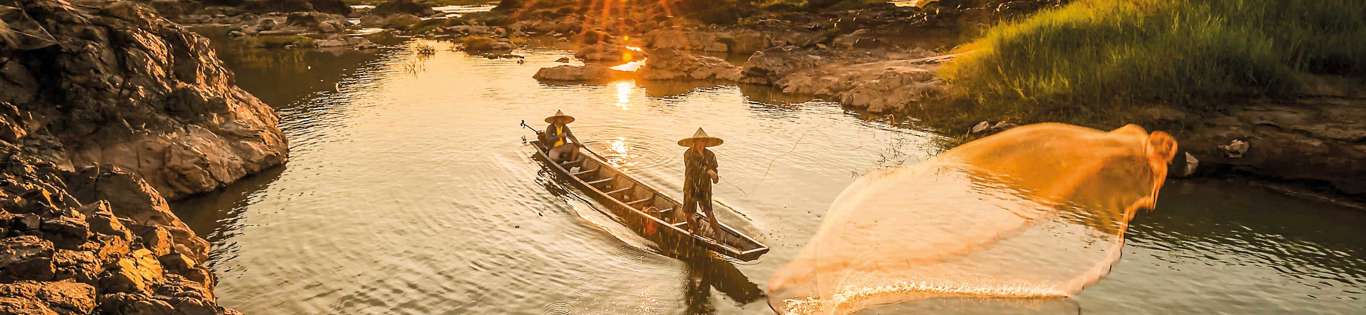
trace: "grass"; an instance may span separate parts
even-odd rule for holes
[[[1366,1],[1352,0],[1281,1],[1277,0],[1079,0],[1061,8],[1041,12],[1026,19],[993,27],[981,38],[956,50],[964,55],[941,69],[941,75],[951,84],[957,112],[944,120],[956,126],[980,120],[1011,119],[1018,122],[1061,120],[1088,123],[1138,110],[1145,104],[1167,104],[1186,110],[1217,110],[1231,103],[1230,99],[1257,97],[1292,97],[1303,88],[1302,79],[1307,75],[1335,75],[1360,78],[1366,76]]]

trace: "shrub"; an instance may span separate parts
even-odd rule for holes
[[[986,115],[1028,117],[1034,115],[1097,110],[1105,105],[1120,106],[1157,102],[1185,106],[1210,105],[1228,97],[1289,96],[1298,92],[1302,74],[1328,74],[1366,77],[1366,1],[1350,0],[1279,1],[1275,0],[1230,0],[1208,1],[1186,0],[1080,0],[1058,9],[1044,11],[1021,21],[995,26],[983,37],[956,50],[964,55],[941,69],[941,74],[954,86],[955,94],[970,101]]]

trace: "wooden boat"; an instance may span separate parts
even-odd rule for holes
[[[608,208],[625,224],[642,236],[653,241],[662,248],[679,254],[688,253],[688,248],[700,248],[743,261],[751,261],[768,252],[768,247],[724,223],[720,223],[720,230],[706,235],[691,233],[686,226],[687,222],[683,214],[681,202],[662,193],[657,189],[635,179],[607,163],[606,159],[588,150],[581,150],[581,160],[554,164],[547,156],[548,148],[539,141],[533,141],[532,145],[537,149],[536,157],[557,175],[572,183],[582,191]],[[706,224],[705,220],[699,220],[699,224]]]

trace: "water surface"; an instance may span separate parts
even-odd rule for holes
[[[832,199],[861,173],[922,160],[937,152],[935,135],[865,119],[829,103],[778,97],[766,89],[701,83],[542,84],[531,78],[535,71],[570,53],[551,49],[517,51],[527,59],[488,59],[448,50],[449,44],[422,41],[375,52],[291,50],[267,51],[220,46],[220,54],[237,74],[238,83],[277,108],[292,149],[289,165],[247,179],[222,191],[177,204],[176,212],[216,246],[209,263],[220,277],[217,291],[222,304],[250,313],[438,314],[445,313],[769,313],[761,288],[778,266],[790,260],[815,231]],[[1235,182],[1169,182],[1155,211],[1139,213],[1128,232],[1124,255],[1109,277],[1072,299],[1023,305],[968,299],[933,304],[932,310],[945,313],[1004,312],[1190,313],[1366,313],[1366,232],[1366,213],[1286,197]],[[701,126],[727,142],[717,149],[722,183],[715,188],[725,219],[770,245],[773,251],[752,264],[718,260],[684,261],[661,255],[572,188],[551,179],[522,140],[531,133],[517,126],[523,118],[534,126],[557,109],[579,118],[572,126],[578,137],[647,183],[675,193],[681,190],[682,148],[673,143]],[[436,55],[418,57],[412,45],[436,45]],[[868,313],[897,313],[896,305]]]

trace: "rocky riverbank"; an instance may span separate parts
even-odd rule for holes
[[[916,121],[919,127],[972,139],[1025,122],[1006,117],[987,117],[965,122],[960,118],[974,109],[948,94],[949,86],[939,74],[939,67],[956,57],[948,52],[975,36],[974,30],[1069,2],[1054,0],[1003,0],[937,1],[917,8],[849,1],[808,1],[799,6],[779,4],[760,8],[753,2],[739,1],[726,5],[694,0],[650,1],[607,8],[568,0],[534,1],[503,0],[491,12],[443,13],[407,0],[394,0],[391,4],[349,12],[331,12],[253,13],[253,6],[239,4],[211,17],[208,9],[185,21],[199,23],[209,20],[233,25],[242,38],[279,47],[373,46],[357,36],[343,36],[361,29],[384,28],[393,33],[457,41],[467,52],[493,57],[517,57],[510,52],[533,42],[549,42],[576,51],[574,60],[540,70],[535,77],[544,81],[599,82],[625,78],[649,80],[701,80],[773,87],[785,93],[838,101],[848,108],[880,116],[893,115]],[[1112,119],[1116,124],[1138,123],[1171,131],[1185,145],[1180,168],[1201,176],[1245,175],[1274,181],[1304,183],[1356,198],[1366,195],[1359,183],[1366,182],[1362,161],[1366,156],[1358,138],[1344,133],[1307,132],[1305,119],[1316,117],[1358,117],[1365,101],[1354,95],[1308,95],[1298,100],[1228,100],[1258,104],[1243,110],[1194,112],[1159,106],[1147,112]],[[263,24],[288,30],[289,38],[270,40],[274,33],[261,30]],[[1359,120],[1343,120],[1332,125],[1342,130],[1362,130]],[[1305,155],[1293,152],[1314,152],[1326,155],[1307,163]],[[1250,144],[1243,155],[1235,141]],[[1336,105],[1303,106],[1299,103],[1325,103]],[[1335,84],[1337,91],[1353,84]]]
[[[1041,9],[1062,6],[1067,1],[952,1],[942,1],[936,6],[914,8],[877,5],[767,10],[718,13],[704,10],[670,16],[666,10],[647,7],[624,15],[627,27],[613,28],[611,23],[595,23],[593,10],[576,11],[540,5],[517,6],[515,1],[504,1],[500,9],[522,18],[507,26],[511,33],[561,33],[570,25],[606,25],[601,29],[588,29],[571,38],[579,41],[581,65],[565,65],[543,69],[536,78],[551,81],[602,81],[625,77],[649,80],[705,80],[771,86],[789,94],[808,95],[839,102],[847,108],[872,114],[908,117],[920,127],[972,139],[1032,121],[1012,121],[1008,116],[958,123],[973,108],[961,95],[952,95],[948,84],[939,73],[939,67],[957,57],[947,52],[964,41],[964,30],[1023,16]],[[1366,148],[1361,145],[1366,136],[1366,101],[1355,88],[1361,81],[1329,79],[1314,83],[1313,92],[1289,99],[1230,99],[1233,110],[1192,112],[1158,104],[1135,115],[1115,113],[1105,122],[1142,124],[1171,131],[1181,140],[1183,152],[1173,176],[1248,177],[1296,185],[1322,193],[1361,200],[1366,194]],[[613,55],[612,47],[637,46],[649,55],[648,62],[626,57],[585,59],[584,55]],[[613,69],[614,64],[643,62],[634,75]],[[716,56],[748,56],[742,64],[734,65]],[[687,8],[688,1],[675,1],[673,9]],[[732,21],[715,23],[718,14]]]
[[[203,263],[210,247],[171,212],[166,200],[214,190],[255,172],[286,162],[288,145],[277,125],[278,118],[270,107],[233,84],[231,76],[203,38],[163,18],[144,5],[128,1],[19,0],[0,7],[6,28],[0,32],[0,133],[0,277],[0,314],[94,313],[131,314],[219,314],[236,312],[218,306],[213,291],[216,279]]]

